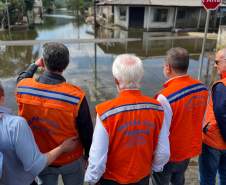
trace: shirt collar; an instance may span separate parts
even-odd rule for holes
[[[184,79],[188,79],[190,76],[186,74],[186,75],[177,76],[172,78],[165,82],[163,86],[166,87],[170,85],[168,84],[172,84],[171,83],[176,81],[180,81]]]
[[[38,82],[46,84],[52,84],[50,85],[59,84],[67,81],[65,79],[62,75],[54,73],[47,71],[46,71],[39,77]]]
[[[119,96],[124,96],[133,95],[134,97],[134,95],[138,96],[141,95],[141,91],[138,89],[123,89],[125,90],[121,90],[119,94]]]
[[[11,109],[7,108],[3,106],[0,106],[0,113],[4,113],[9,114],[11,113]]]
[[[226,72],[223,72],[221,75],[221,79],[222,79],[226,78]]]

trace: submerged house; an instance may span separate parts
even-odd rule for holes
[[[205,25],[206,15],[206,11],[203,7],[200,0],[191,0],[187,1],[183,0],[123,0],[99,0],[97,4],[97,15],[107,18],[112,20],[114,24],[122,27],[126,29],[131,28],[142,28],[148,30],[166,30],[170,31],[179,29],[183,29],[196,30],[203,29]],[[210,23],[210,27],[214,30],[218,27],[219,23],[226,22],[224,12],[220,10],[224,8],[220,8],[215,11],[211,11]]]

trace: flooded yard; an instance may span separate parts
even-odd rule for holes
[[[160,90],[165,79],[162,73],[162,69],[165,53],[169,48],[179,46],[188,49],[191,55],[189,72],[194,78],[198,76],[199,57],[201,52],[202,43],[202,39],[198,38],[192,39],[176,40],[167,38],[166,40],[151,40],[152,37],[161,37],[176,36],[179,34],[165,33],[150,33],[139,31],[126,31],[118,29],[114,30],[102,29],[98,29],[97,38],[117,38],[121,39],[130,38],[140,38],[142,41],[119,43],[105,43],[97,44],[93,43],[71,44],[67,44],[70,52],[70,64],[64,74],[67,80],[72,83],[81,86],[86,92],[93,119],[95,116],[94,106],[98,103],[114,97],[117,93],[111,72],[111,68],[113,60],[118,54],[127,53],[135,54],[143,59],[145,71],[145,75],[142,84],[142,89],[145,94],[153,96]],[[32,30],[28,31],[9,32],[0,32],[0,40],[43,40],[66,39],[94,39],[94,31],[92,26],[81,22],[78,24],[71,14],[59,11],[52,15],[45,16],[44,24],[37,26]],[[32,61],[41,56],[41,45],[35,45],[33,46],[0,46],[0,79],[6,91],[6,102],[7,106],[13,109],[15,114],[17,110],[14,95],[17,75],[26,69]],[[197,172],[197,163],[193,162],[187,174],[188,180],[187,184],[198,184]],[[207,45],[207,50],[212,51],[216,46],[216,40],[208,40]],[[202,73],[202,79],[204,82],[206,78],[207,58],[204,59],[204,67]]]

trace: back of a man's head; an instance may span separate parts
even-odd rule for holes
[[[43,45],[43,55],[44,63],[47,69],[52,72],[62,72],[65,70],[69,63],[69,51],[67,47],[63,44],[61,43],[51,42],[50,42]]]
[[[187,71],[189,66],[189,55],[187,50],[183,48],[177,47],[175,48],[171,48],[171,49],[167,51],[166,59],[166,63],[168,63],[172,68],[175,72],[176,73],[180,74],[184,74],[188,72]]]
[[[113,63],[112,70],[114,78],[118,80],[120,89],[133,89],[140,88],[140,82],[143,77],[144,73],[143,65],[141,60],[137,57],[132,55],[126,54],[121,55],[117,56]]]

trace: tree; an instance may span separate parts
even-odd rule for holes
[[[31,11],[33,8],[34,2],[36,1],[32,0],[24,0],[25,8],[26,12],[29,11]]]
[[[84,0],[68,0],[66,1],[68,9],[70,9],[76,11],[82,10],[84,4]]]
[[[43,0],[43,4],[44,8],[48,11],[46,12],[51,12],[53,10],[54,0]]]

